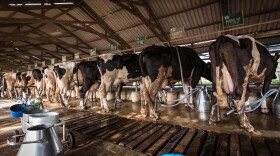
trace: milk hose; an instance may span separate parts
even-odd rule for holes
[[[279,90],[277,89],[272,89],[270,90],[261,98],[255,101],[245,105],[243,106],[246,107],[254,105],[258,104],[257,105],[257,106],[250,110],[246,110],[243,112],[250,112],[254,111],[259,108],[265,99],[274,94],[279,92]],[[225,113],[224,114],[225,118],[226,117],[230,114],[236,111],[236,109],[235,109],[230,106],[232,109]]]

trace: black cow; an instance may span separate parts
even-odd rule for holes
[[[158,117],[153,106],[154,101],[155,103],[156,95],[160,88],[164,88],[168,84],[173,84],[176,82],[181,81],[181,72],[179,63],[181,61],[182,73],[184,81],[190,85],[191,87],[195,87],[198,83],[201,77],[211,80],[210,64],[206,64],[198,55],[193,49],[185,47],[169,47],[157,46],[153,45],[144,49],[139,56],[139,60],[142,72],[142,92],[149,107],[150,108],[146,108],[150,111],[150,116],[157,119]],[[147,115],[144,108],[141,108],[141,112],[143,115]],[[181,60],[178,59],[178,54]]]
[[[103,111],[108,112],[109,110],[107,104],[106,96],[108,92],[112,85],[117,86],[118,86],[118,89],[116,98],[120,98],[120,94],[122,85],[123,84],[139,81],[140,79],[141,73],[140,66],[138,60],[138,55],[134,54],[115,55],[111,54],[107,54],[102,56],[101,57],[97,62],[98,62],[98,67],[100,70],[102,76],[101,77],[101,84],[100,89],[101,87],[101,93],[100,97],[101,107]],[[116,103],[116,101],[120,101],[120,99],[116,99],[114,107],[115,107]]]
[[[265,94],[268,90],[272,79],[276,69],[278,56],[275,57],[276,63],[273,58],[265,46],[258,42],[253,38],[248,36],[244,36],[240,38],[234,36],[228,35],[224,35],[217,38],[216,42],[211,45],[209,50],[212,69],[212,73],[213,87],[212,110],[209,122],[210,124],[217,121],[214,116],[216,107],[215,106],[223,102],[221,85],[223,81],[223,86],[226,93],[231,95],[235,109],[236,109],[240,117],[240,125],[245,128],[250,132],[254,130],[253,126],[249,122],[244,112],[244,107],[245,101],[249,98],[248,83],[253,83],[260,84],[264,82],[262,90],[262,94]],[[268,111],[266,104],[266,102],[264,102],[261,107],[262,107],[262,112],[267,113]]]
[[[77,64],[76,65],[74,69],[74,73],[76,73],[76,77],[78,77],[78,73],[80,73],[76,71],[80,70],[82,75],[83,81],[82,87],[80,91],[80,97],[82,100],[82,104],[84,110],[86,101],[84,100],[86,92],[88,91],[95,92],[98,90],[99,84],[100,83],[99,81],[101,80],[100,73],[97,67],[97,62],[95,61],[84,61]],[[79,85],[79,82],[78,83]]]

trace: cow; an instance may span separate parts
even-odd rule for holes
[[[210,64],[205,63],[198,55],[197,52],[190,48],[186,47],[169,47],[157,46],[153,45],[146,48],[140,53],[139,57],[139,61],[142,73],[142,86],[141,91],[144,96],[145,100],[147,104],[146,107],[148,108],[141,108],[141,114],[147,117],[146,109],[150,112],[150,117],[156,118],[157,120],[158,116],[154,109],[153,105],[156,99],[156,95],[161,87],[162,89],[168,85],[166,84],[171,84],[171,86],[176,82],[183,80],[193,88],[197,85],[201,77],[203,77],[211,81],[211,71]],[[181,63],[181,68],[180,65],[180,61]],[[181,72],[180,67],[182,70]]]
[[[84,109],[87,107],[85,105],[86,101],[84,100],[85,96],[85,95],[88,91],[91,92],[95,92],[99,89],[100,79],[101,81],[100,73],[97,67],[97,61],[83,61],[77,64],[76,65],[74,69],[76,74],[75,76],[78,77],[79,72],[76,71],[80,70],[82,75],[83,81],[82,87],[80,90],[81,105],[83,110]],[[78,82],[77,84],[79,84]]]
[[[21,72],[17,72],[16,75],[16,80],[15,87],[20,86],[18,87],[23,87],[24,86],[24,82],[22,78],[22,74],[24,73]],[[24,92],[23,88],[16,88],[17,94],[17,96],[20,97],[18,98],[23,97]],[[24,98],[26,98],[25,96]]]
[[[7,72],[9,73],[4,73],[3,78],[4,76],[4,81],[6,81],[7,87],[7,94],[8,98],[12,98],[13,96],[12,92],[14,89],[14,88],[16,81],[16,73],[12,72]],[[4,91],[3,89],[2,93]]]
[[[277,64],[269,52],[266,47],[257,41],[252,37],[248,36],[244,36],[240,38],[230,35],[223,35],[218,37],[214,43],[210,46],[209,51],[211,63],[213,86],[212,107],[209,123],[212,124],[217,121],[215,117],[216,107],[223,102],[222,94],[222,83],[225,92],[231,96],[233,100],[233,105],[239,115],[240,121],[240,126],[246,128],[250,132],[254,131],[254,127],[250,123],[246,116],[244,111],[244,107],[245,101],[247,101],[249,97],[248,84],[250,83],[254,83],[258,85],[263,83],[262,94],[264,95],[268,90],[274,74],[276,69]],[[268,109],[265,100],[261,106],[263,113],[268,113]],[[277,63],[277,55],[275,59]]]
[[[116,100],[114,105],[114,109],[117,101],[120,101],[120,95],[122,84],[125,84],[138,81],[141,80],[141,73],[140,66],[138,60],[138,55],[134,54],[115,55],[113,54],[103,54],[105,55],[101,55],[99,59],[97,60],[97,64],[101,74],[101,81],[100,90],[101,94],[100,96],[100,100],[102,111],[106,112],[110,111],[109,110],[106,98],[107,93],[112,86],[118,86]]]
[[[42,71],[45,83],[45,88],[47,99],[49,102],[53,102],[58,101],[58,91],[56,85],[56,80],[54,70],[53,72],[54,66],[46,66],[42,68]]]
[[[37,98],[41,98],[43,93],[44,87],[44,82],[42,73],[40,69],[34,69],[31,71],[27,71],[27,72],[22,74],[22,78],[24,82],[24,86],[27,87],[34,86],[36,87],[35,91]]]
[[[60,100],[61,105],[65,107],[66,106],[70,106],[68,105],[69,101],[69,98],[66,98],[66,94],[68,90],[71,90],[76,89],[76,97],[78,97],[78,87],[75,88],[75,86],[80,85],[80,87],[83,83],[83,80],[82,75],[80,70],[76,71],[75,68],[76,63],[72,62],[67,62],[69,63],[62,63],[54,65],[54,69],[53,70],[55,73],[57,86],[59,90]],[[78,75],[78,77],[74,76],[77,73],[75,72],[79,72]]]

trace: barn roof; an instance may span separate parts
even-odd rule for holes
[[[26,70],[28,64],[38,63],[39,67],[42,61],[46,61],[46,64],[50,64],[51,58],[55,58],[60,62],[63,55],[67,56],[69,59],[73,59],[75,53],[79,52],[82,58],[90,56],[90,49],[96,48],[97,54],[110,53],[110,44],[118,43],[119,48],[119,52],[131,52],[140,51],[145,47],[153,44],[166,45],[185,45],[193,47],[200,53],[207,52],[209,44],[215,40],[220,34],[242,35],[247,34],[251,35],[267,46],[280,43],[280,0],[204,0],[21,0],[0,0],[0,65],[1,71],[16,69]],[[244,24],[236,27],[224,28],[222,21],[222,16],[242,12],[243,14]],[[176,27],[183,27],[185,33],[182,37],[174,39],[170,39],[170,29]],[[136,43],[135,38],[141,36],[146,36],[146,40],[144,44],[140,45]]]

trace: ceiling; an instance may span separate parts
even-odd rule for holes
[[[74,59],[74,54],[79,52],[81,58],[86,58],[90,56],[89,50],[95,48],[97,55],[112,52],[109,45],[118,43],[118,50],[113,52],[121,52],[125,53],[141,51],[144,47],[154,44],[165,45],[186,45],[192,47],[199,53],[207,52],[209,44],[219,35],[229,33],[233,35],[239,35],[250,34],[264,44],[268,46],[280,43],[280,0],[258,0],[258,3],[254,0],[148,0],[0,0],[0,71],[23,70],[27,70],[28,65],[36,63],[40,66],[43,60],[47,64],[51,64],[51,59],[54,58],[60,63],[62,56],[67,56],[68,61]],[[223,28],[222,21],[222,16],[234,13],[243,11],[244,24],[236,27],[227,28]],[[184,27],[184,36],[174,39],[170,39],[170,29],[176,27]],[[135,39],[140,36],[146,36],[146,40],[143,45],[138,45]]]

